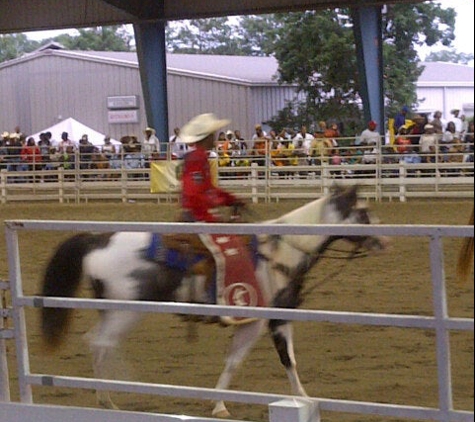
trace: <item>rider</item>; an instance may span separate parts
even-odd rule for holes
[[[218,119],[214,114],[209,113],[196,116],[182,128],[180,135],[183,143],[188,145],[188,151],[185,155],[182,178],[183,183],[182,194],[183,220],[187,222],[204,222],[208,223],[219,222],[221,218],[211,211],[219,207],[226,206],[242,207],[243,203],[232,194],[214,185],[212,178],[209,152],[215,145],[215,137],[218,130],[228,125],[231,121]],[[198,286],[200,279],[203,284],[201,289],[204,294],[204,302],[215,303],[217,291],[214,264],[207,259],[200,261],[204,266],[195,265],[193,269],[195,274],[204,276],[204,280],[200,277],[194,279]],[[240,238],[232,237],[238,249],[245,248],[244,242]],[[208,248],[215,260],[217,257],[216,252]]]
[[[194,118],[182,128],[180,135],[183,143],[189,145],[189,151],[184,157],[184,165],[182,178],[183,184],[182,197],[183,217],[185,221],[192,222],[196,221],[209,222],[216,222],[220,220],[210,210],[222,206],[243,206],[242,202],[233,195],[221,189],[213,184],[208,152],[215,146],[215,135],[218,130],[228,125],[231,121],[218,119],[215,115],[209,113],[200,115]]]

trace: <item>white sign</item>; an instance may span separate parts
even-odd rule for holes
[[[138,96],[133,96],[115,96],[107,97],[107,105],[108,109],[130,109],[139,108]]]
[[[119,110],[115,111],[108,111],[108,124],[118,124],[135,123],[139,123],[139,114],[138,110]]]

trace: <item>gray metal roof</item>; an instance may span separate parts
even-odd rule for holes
[[[238,0],[97,0],[0,0],[0,33],[11,33],[50,29],[75,28],[164,20],[178,20],[191,18],[284,12],[325,8],[350,7],[382,5],[386,3],[412,3],[424,0]]]
[[[278,61],[272,57],[231,56],[207,55],[167,54],[167,67],[169,73],[173,73],[218,80],[225,80],[231,83],[236,83],[246,85],[264,85],[275,84],[278,73]],[[440,62],[425,62],[421,63],[425,68],[418,82],[422,85],[430,85],[440,83],[448,83],[469,86],[474,86],[474,67],[459,64]],[[138,67],[138,59],[135,52],[112,52],[55,50],[40,50],[11,61],[0,64],[0,68],[45,55],[57,55],[79,60],[92,60],[111,63],[117,65]]]
[[[426,67],[425,68],[418,82],[422,84],[437,82],[465,83],[471,83],[472,87],[474,84],[474,67],[465,65],[445,62],[426,62],[422,64]]]

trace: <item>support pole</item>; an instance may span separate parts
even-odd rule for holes
[[[156,21],[158,22],[134,24],[134,28],[137,50],[143,94],[146,111],[147,121],[146,125],[153,127],[156,131],[157,136],[161,142],[162,153],[166,153],[166,142],[168,142],[168,109],[166,47],[165,29],[166,25],[166,21]]]
[[[352,9],[358,63],[365,119],[368,123],[371,119],[377,122],[381,134],[384,134],[385,123],[384,118],[384,103],[383,70],[382,33],[382,16],[381,7],[375,6],[373,7],[358,7]]]

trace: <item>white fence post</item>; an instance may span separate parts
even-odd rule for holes
[[[0,312],[2,312],[0,316],[0,402],[10,402],[9,374],[7,358],[7,354],[6,341],[3,335],[5,332],[5,317],[3,314],[6,310],[6,302],[3,288],[1,284],[7,284],[0,281]]]
[[[320,422],[320,417],[317,402],[303,399],[289,399],[269,404],[269,422]]]
[[[406,176],[406,167],[402,161],[400,161],[399,172],[399,184],[400,202],[406,202],[406,186],[405,182]]]
[[[251,166],[251,174],[252,194],[252,201],[255,205],[256,204],[258,203],[258,181],[259,177],[258,166],[256,163],[252,163]]]
[[[6,203],[7,199],[7,193],[6,189],[7,181],[7,170],[3,169],[0,173],[0,177],[1,195],[1,203],[4,204]]]

